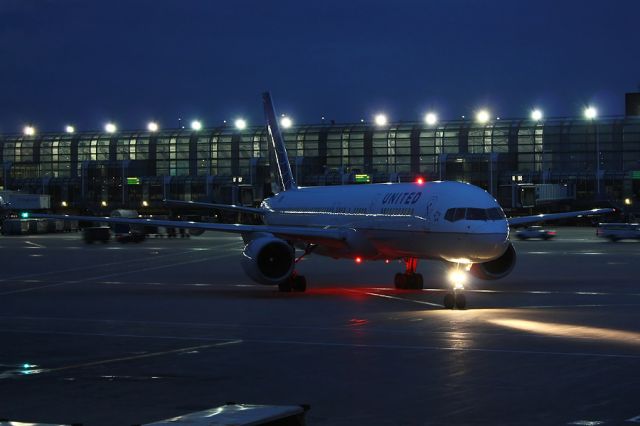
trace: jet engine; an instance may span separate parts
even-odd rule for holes
[[[504,254],[498,258],[488,262],[473,264],[470,270],[471,275],[484,280],[493,280],[502,278],[508,275],[514,267],[516,262],[516,253],[511,243],[510,243]]]
[[[250,241],[244,248],[241,264],[244,271],[249,277],[260,284],[273,285],[279,284],[289,277],[293,271],[295,264],[295,255],[294,248],[284,240],[270,236],[265,236]]]

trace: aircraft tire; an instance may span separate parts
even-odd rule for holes
[[[411,278],[412,289],[421,290],[423,289],[423,278],[422,274],[415,273]]]
[[[444,298],[444,305],[445,309],[452,309],[454,308],[456,299],[453,293],[447,293]]]
[[[291,280],[288,279],[283,282],[277,285],[280,292],[291,292],[292,290]]]
[[[292,278],[291,288],[296,292],[305,292],[307,285],[305,276],[297,275],[296,276]]]
[[[464,310],[466,307],[466,298],[464,294],[462,293],[457,293],[455,296],[455,307],[460,310]]]
[[[404,274],[400,273],[396,273],[394,279],[394,283],[396,288],[399,289],[406,289],[407,287],[407,276]]]

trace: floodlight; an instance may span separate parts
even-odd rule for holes
[[[243,130],[247,127],[247,123],[244,119],[240,118],[238,119],[236,119],[234,123],[235,127],[239,130]]]
[[[588,119],[595,119],[597,116],[597,109],[594,107],[590,106],[584,109],[584,116]]]
[[[280,122],[282,127],[286,129],[291,127],[293,124],[293,123],[290,117],[284,116],[281,120]]]
[[[377,114],[375,117],[375,121],[376,125],[380,126],[384,126],[386,125],[388,121],[386,115],[382,114]]]
[[[537,109],[534,109],[531,113],[531,119],[535,121],[539,121],[543,118],[543,114],[541,110]]]
[[[490,117],[490,115],[488,111],[483,109],[483,110],[478,111],[476,115],[476,120],[481,123],[485,123],[489,121]]]
[[[191,123],[191,129],[197,131],[201,130],[202,128],[202,123],[198,120],[193,120]]]
[[[436,114],[432,112],[430,112],[425,115],[424,120],[426,123],[427,124],[431,126],[436,124],[438,120]]]

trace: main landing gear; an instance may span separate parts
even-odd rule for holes
[[[305,276],[299,275],[294,272],[290,277],[283,282],[278,285],[280,292],[305,292],[307,284]]]
[[[307,286],[306,279],[303,275],[298,275],[295,269],[292,274],[283,282],[278,285],[280,292],[305,292]],[[295,265],[304,257],[312,252],[318,245],[312,244],[307,244],[304,251],[302,255],[295,259]]]
[[[397,273],[394,278],[394,284],[397,289],[423,289],[423,279],[422,275],[416,272],[418,262],[418,258],[405,258],[406,273]]]

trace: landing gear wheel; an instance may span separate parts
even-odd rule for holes
[[[279,284],[278,285],[279,291],[282,292],[290,292],[292,291],[291,280],[288,279],[283,282]]]
[[[409,288],[418,290],[422,290],[423,288],[423,278],[421,274],[412,274],[408,276],[409,280]]]
[[[455,296],[455,307],[460,310],[464,310],[466,307],[466,298],[464,294],[462,293],[457,293]]]
[[[291,278],[291,288],[296,292],[305,292],[306,290],[306,280],[305,276],[297,275]]]
[[[444,298],[444,307],[447,309],[453,309],[455,304],[456,299],[453,293],[447,293]]]
[[[447,309],[453,309],[455,308],[463,311],[466,307],[466,298],[464,293],[456,292],[451,293],[446,293],[444,300],[444,307]]]
[[[396,288],[399,289],[406,289],[407,287],[407,276],[404,274],[400,273],[396,273],[394,279],[394,283]]]

